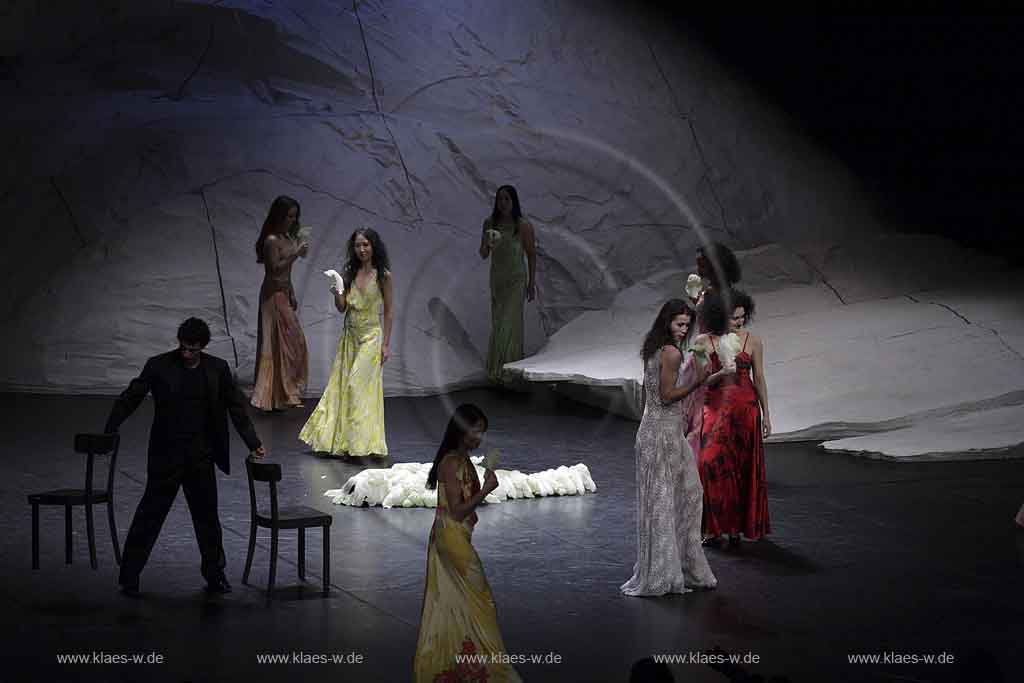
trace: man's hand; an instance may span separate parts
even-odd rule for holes
[[[258,460],[263,458],[266,454],[265,447],[261,446],[251,452],[249,456],[253,459]]]

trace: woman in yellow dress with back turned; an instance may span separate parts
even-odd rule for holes
[[[472,531],[477,521],[476,508],[498,484],[494,471],[487,470],[482,487],[469,456],[470,451],[479,446],[488,424],[485,414],[474,404],[462,404],[455,411],[448,424],[428,477],[427,488],[437,488],[437,507],[428,547],[427,573],[420,628],[414,663],[414,683],[454,683],[464,681],[486,681],[490,683],[520,682],[521,678],[510,664],[498,626],[494,601],[481,561],[471,542]]]
[[[311,446],[314,451],[349,456],[386,456],[388,452],[385,438],[382,365],[390,356],[389,344],[392,324],[392,284],[387,251],[379,235],[371,228],[359,228],[352,234],[347,247],[347,259],[342,276],[344,292],[332,287],[337,310],[345,315],[345,322],[328,384],[321,399],[299,434],[300,439]]]

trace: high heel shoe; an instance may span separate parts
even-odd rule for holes
[[[723,543],[721,537],[715,536],[710,536],[703,539],[701,544],[703,547],[707,547],[719,549],[723,548]]]

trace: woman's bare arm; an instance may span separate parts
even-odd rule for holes
[[[392,330],[393,310],[393,295],[392,280],[390,272],[385,271],[382,276],[382,286],[381,286],[383,301],[383,328],[382,351],[382,362],[386,362],[390,356],[389,344]]]
[[[523,250],[527,257],[528,269],[528,280],[526,293],[528,301],[532,301],[535,297],[536,292],[535,285],[536,257],[536,241],[534,228],[530,222],[525,220],[520,221],[519,232],[520,238]]]
[[[490,254],[491,250],[488,238],[487,232],[491,227],[491,221],[488,217],[483,223],[481,241],[479,252],[481,259],[487,259]]]
[[[751,333],[749,339],[752,344],[751,354],[753,369],[753,382],[761,408],[763,427],[763,435],[766,439],[771,433],[771,424],[768,403],[768,391],[763,369],[764,365],[763,357],[764,353],[764,345],[761,339]]]

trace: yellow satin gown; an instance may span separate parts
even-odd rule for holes
[[[382,334],[380,311],[383,299],[375,274],[363,290],[353,283],[346,292],[346,318],[329,381],[322,397],[298,437],[318,452],[327,452],[337,455],[366,456],[372,454],[387,455],[384,423],[383,378],[381,354]]]
[[[448,683],[486,681],[490,683],[521,682],[521,678],[511,665],[498,627],[494,600],[479,557],[471,543],[472,530],[476,520],[475,512],[460,523],[449,516],[447,497],[443,482],[437,481],[438,498],[435,519],[429,540],[427,573],[419,636],[414,661],[414,683]],[[464,499],[471,496],[481,488],[473,466],[464,461],[456,468]],[[444,458],[461,457],[450,453]]]

